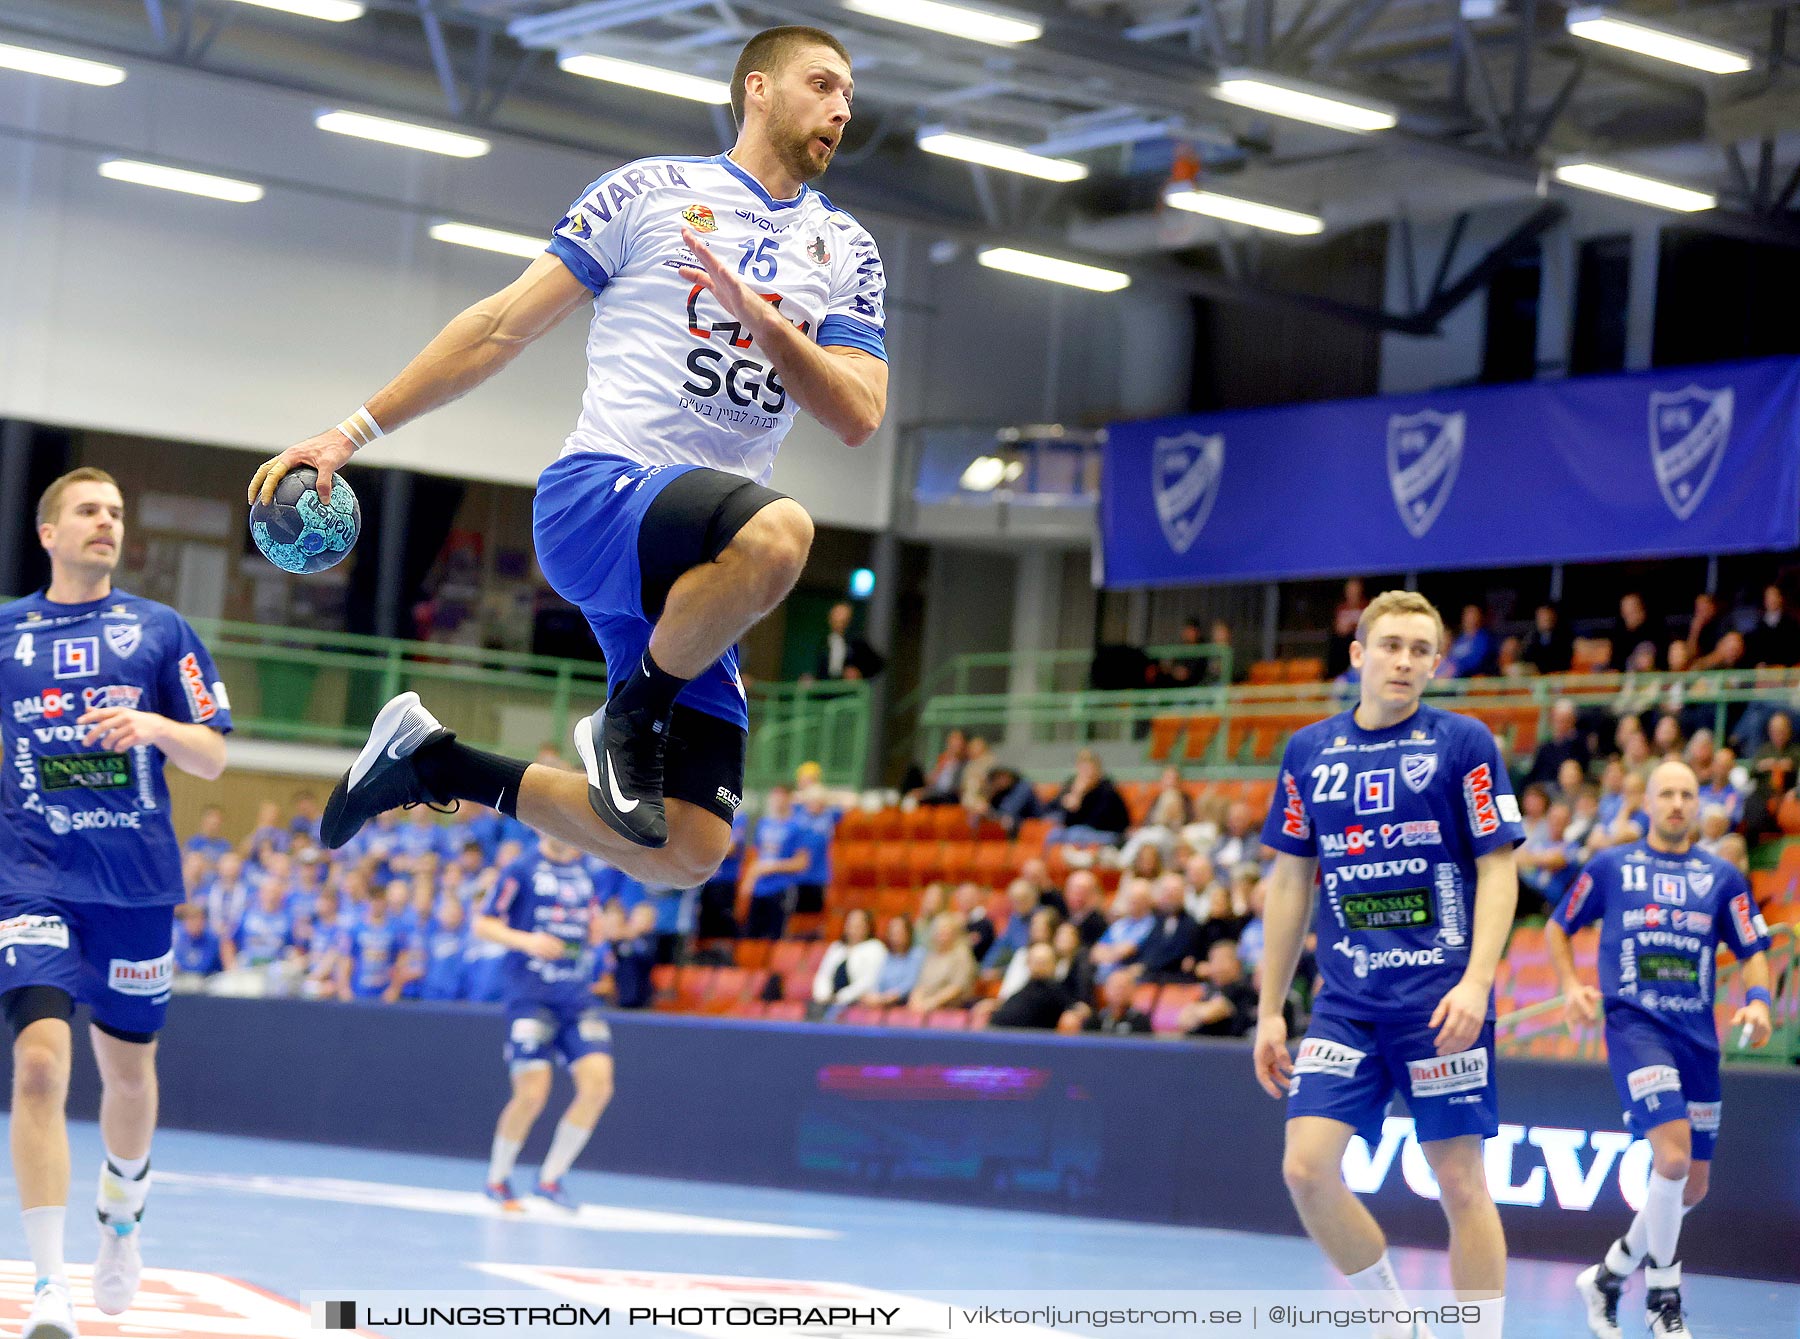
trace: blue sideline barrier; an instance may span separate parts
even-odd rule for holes
[[[1286,1233],[1300,1231],[1280,1180],[1282,1109],[1253,1083],[1247,1045],[767,1024],[644,1014],[614,1015],[618,1093],[582,1163],[597,1170]],[[177,1128],[485,1158],[504,1088],[504,1019],[489,1008],[422,1005],[395,1007],[202,998],[176,1000],[161,1052],[164,1124]],[[1519,1123],[1488,1149],[1511,1247],[1520,1255],[1589,1260],[1630,1218],[1622,1186],[1647,1175],[1647,1145],[1627,1146],[1612,1085],[1602,1066],[1510,1059],[1500,1068],[1503,1119]],[[1693,1221],[1731,1228],[1692,1232],[1683,1243],[1693,1270],[1800,1281],[1800,1072],[1754,1069],[1727,1070],[1722,1141],[1710,1200]],[[1391,1117],[1386,1137],[1354,1169],[1395,1242],[1442,1246],[1445,1233],[1426,1170],[1404,1120]],[[70,1102],[74,1115],[94,1117],[98,1090],[82,1038]],[[526,1158],[537,1157],[554,1120],[545,1119]]]

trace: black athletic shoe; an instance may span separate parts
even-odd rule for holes
[[[372,726],[369,738],[357,760],[332,791],[322,815],[320,835],[324,846],[334,850],[343,847],[370,819],[387,810],[437,802],[437,797],[426,790],[411,759],[420,748],[455,736],[421,705],[418,695],[409,691],[396,696],[381,709]]]
[[[647,712],[628,712],[615,716],[604,709],[576,724],[573,741],[588,775],[590,805],[598,817],[623,838],[645,848],[661,848],[667,844],[668,832],[663,793],[664,763],[670,721],[653,717]]]
[[[1686,1339],[1691,1333],[1685,1323],[1679,1289],[1651,1289],[1646,1300],[1646,1325],[1652,1339],[1662,1339],[1666,1336],[1681,1336]]]

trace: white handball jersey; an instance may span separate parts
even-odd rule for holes
[[[820,345],[852,347],[884,359],[884,273],[873,238],[849,215],[806,186],[791,200],[773,200],[755,179],[722,154],[708,158],[660,157],[630,163],[591,184],[555,229],[549,248],[596,295],[587,344],[589,370],[581,417],[563,452],[596,451],[648,464],[700,464],[766,483],[797,408],[765,354],[714,297],[678,273],[696,260],[679,235],[684,224],[805,335]]]

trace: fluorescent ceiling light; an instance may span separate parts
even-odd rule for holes
[[[201,196],[231,203],[252,203],[264,197],[264,187],[254,183],[129,159],[108,159],[99,165],[100,175],[109,179]]]
[[[1172,207],[1266,230],[1297,236],[1317,235],[1325,229],[1322,218],[1300,212],[1201,189],[1181,188],[1165,191],[1164,201]]]
[[[1041,36],[1044,24],[1032,18],[928,0],[845,0],[845,7],[860,13],[989,44],[1015,44],[1034,40]]]
[[[732,99],[729,83],[587,52],[560,57],[559,67],[569,73],[715,105],[728,105]]]
[[[1002,170],[1058,182],[1080,181],[1088,175],[1088,167],[1073,160],[1042,155],[1010,145],[978,137],[932,127],[920,130],[917,137],[918,147],[928,152]]]
[[[1696,212],[1713,209],[1718,204],[1716,195],[1591,162],[1577,161],[1558,166],[1554,173],[1557,180],[1579,187],[1678,212]]]
[[[491,147],[489,141],[483,138],[350,111],[337,110],[319,113],[315,118],[315,125],[322,130],[460,158],[474,158],[487,154]]]
[[[1216,96],[1227,102],[1276,115],[1358,133],[1389,129],[1399,122],[1393,108],[1370,102],[1349,99],[1335,91],[1250,71],[1226,70],[1213,90]]]
[[[457,222],[442,222],[428,228],[428,236],[438,241],[526,258],[535,258],[548,250],[544,237],[516,233]]]
[[[330,22],[344,22],[361,17],[366,12],[366,6],[358,0],[236,0],[234,2]]]
[[[125,80],[126,72],[120,67],[20,46],[0,44],[0,68],[62,79],[94,86],[106,87],[115,85]]]
[[[1614,13],[1599,7],[1570,9],[1566,17],[1566,29],[1572,35],[1713,74],[1743,73],[1753,68],[1754,62],[1750,55],[1741,49],[1700,40],[1627,15]]]
[[[977,260],[985,267],[1100,292],[1114,292],[1129,286],[1130,278],[1124,273],[1010,248],[984,248],[977,255]]]

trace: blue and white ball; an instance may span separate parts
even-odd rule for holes
[[[322,502],[316,490],[317,470],[307,466],[296,466],[279,481],[271,504],[253,503],[250,512],[250,530],[257,547],[274,565],[290,572],[310,575],[336,565],[348,554],[360,533],[361,515],[356,495],[341,475],[336,476],[329,504]]]

